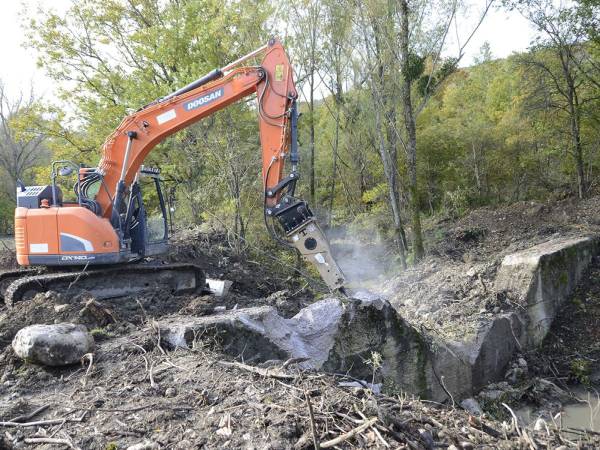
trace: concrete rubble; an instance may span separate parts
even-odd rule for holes
[[[516,353],[540,344],[562,302],[574,289],[597,250],[597,238],[585,237],[577,239],[560,239],[551,241],[505,257],[498,271],[494,288],[494,295],[510,296],[511,302],[523,306],[482,317],[475,334],[464,338],[448,337],[403,319],[393,304],[376,295],[360,292],[349,300],[332,297],[321,300],[303,309],[292,318],[283,318],[274,307],[266,306],[224,311],[212,316],[192,318],[172,317],[160,323],[162,338],[173,347],[192,347],[199,336],[206,338],[208,334],[227,353],[250,364],[293,358],[306,358],[300,365],[305,368],[337,373],[348,373],[359,379],[382,384],[386,391],[405,391],[438,401],[446,400],[451,395],[455,401],[470,397],[490,383],[504,379],[510,362]],[[519,377],[519,370],[508,371],[511,377]]]

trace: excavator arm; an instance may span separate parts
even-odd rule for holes
[[[101,177],[104,188],[99,190],[94,200],[97,213],[108,219],[121,236],[126,234],[127,199],[145,158],[155,146],[172,134],[208,116],[249,95],[256,94],[260,139],[262,150],[262,171],[264,190],[264,209],[265,223],[271,235],[281,243],[296,248],[306,260],[315,265],[325,282],[332,290],[343,288],[344,276],[332,256],[328,242],[306,202],[293,196],[298,178],[297,113],[297,92],[294,84],[292,67],[281,43],[272,39],[268,44],[221,69],[216,70],[169,95],[155,101],[126,117],[104,144],[98,168],[90,174],[94,177]],[[243,66],[244,61],[263,54],[261,66]],[[290,164],[290,173],[284,177],[284,167],[287,158]]]

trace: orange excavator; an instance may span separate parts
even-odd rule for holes
[[[193,264],[153,264],[142,261],[167,251],[168,233],[165,202],[160,187],[159,170],[143,166],[144,161],[153,148],[167,137],[245,97],[256,93],[262,158],[262,171],[264,190],[264,217],[267,230],[280,243],[297,249],[307,261],[315,265],[322,278],[331,290],[343,290],[344,276],[332,256],[328,242],[306,202],[295,196],[299,158],[297,138],[297,94],[291,66],[282,44],[273,38],[268,44],[224,67],[213,71],[188,85],[143,107],[126,117],[104,143],[99,164],[94,168],[80,167],[69,161],[52,162],[51,184],[44,186],[25,186],[20,182],[17,188],[17,207],[15,213],[15,244],[18,263],[22,266],[62,267],[62,271],[51,270],[44,273],[23,270],[0,274],[0,293],[8,305],[48,290],[88,291],[99,299],[133,294],[147,289],[166,288],[178,293],[202,290],[205,286],[204,272]],[[142,186],[154,185],[162,215],[158,228],[150,226],[143,200]],[[75,170],[78,176],[74,187],[75,201],[65,201],[56,178],[68,175]],[[260,55],[264,58],[259,66],[242,65],[247,61]],[[284,177],[284,166],[287,159],[292,169]],[[145,177],[151,183],[141,183]]]

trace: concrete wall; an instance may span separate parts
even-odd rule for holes
[[[496,277],[495,288],[497,292],[501,292],[525,308],[525,312],[520,314],[527,321],[524,345],[528,348],[538,347],[542,343],[563,303],[576,288],[592,259],[598,252],[598,237],[583,237],[574,239],[561,239],[553,240],[505,257]]]

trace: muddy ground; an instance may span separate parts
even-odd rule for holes
[[[420,401],[397,393],[375,394],[362,382],[346,377],[302,371],[281,361],[270,363],[271,370],[258,375],[248,366],[234,365],[235,358],[225,356],[217,340],[199,338],[192,349],[168,349],[161,342],[153,321],[175,315],[213,315],[219,307],[231,308],[267,304],[276,306],[288,317],[315,300],[321,292],[297,276],[288,264],[234,256],[222,234],[188,231],[178,234],[168,260],[193,262],[204,267],[210,277],[233,280],[232,292],[224,298],[196,295],[174,297],[160,291],[131,298],[99,302],[86,295],[71,297],[51,292],[37,296],[33,301],[0,310],[0,448],[59,448],[34,439],[58,439],[63,448],[122,449],[145,443],[141,448],[314,448],[313,438],[324,444],[360,427],[360,432],[335,444],[339,448],[546,448],[567,447],[596,448],[600,443],[597,434],[582,432],[576,440],[550,420],[537,430],[515,425],[508,410],[498,411],[498,402],[481,418],[476,418],[457,405]],[[428,256],[424,262],[382,284],[383,289],[406,318],[446,334],[471,332],[475,319],[511,307],[493,295],[489,287],[502,256],[558,236],[597,231],[599,197],[582,202],[565,201],[551,205],[521,203],[497,210],[480,209],[457,221],[445,221],[430,225]],[[30,323],[83,322],[96,338],[95,354],[75,366],[59,369],[44,368],[17,360],[8,344],[18,329]],[[554,361],[556,375],[531,355],[525,355],[531,397],[550,390],[544,382],[550,376],[562,377],[560,361]],[[3,423],[20,417],[19,422],[43,422],[30,428]],[[562,352],[567,365],[570,350],[585,341],[574,341],[571,348],[548,347]],[[580,325],[566,320],[561,325],[570,329],[574,340]],[[10,254],[4,251],[0,261],[7,268],[14,263]],[[509,388],[523,393],[524,379]],[[559,328],[553,335],[566,340]],[[523,397],[514,395],[514,408]],[[440,298],[446,307],[436,309]],[[583,356],[597,360],[594,352]],[[600,266],[591,270],[600,276]],[[425,308],[416,313],[415,304]],[[594,327],[591,318],[584,324]]]

